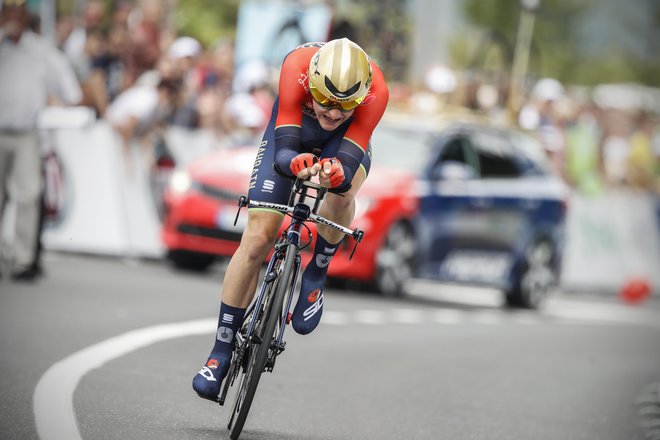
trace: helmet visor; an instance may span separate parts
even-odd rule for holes
[[[342,111],[349,111],[354,109],[364,100],[364,96],[355,100],[349,101],[337,101],[333,99],[327,97],[322,94],[319,90],[314,87],[310,85],[310,92],[313,98],[320,106],[331,109],[336,107]]]

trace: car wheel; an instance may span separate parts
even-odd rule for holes
[[[555,274],[553,270],[552,264],[554,253],[551,243],[546,240],[541,240],[536,242],[533,246],[529,248],[522,263],[522,270],[515,284],[509,291],[505,292],[505,301],[507,306],[512,307],[519,307],[531,309],[538,309],[551,290],[555,283]]]
[[[390,297],[399,296],[405,294],[406,285],[408,281],[412,276],[413,270],[413,263],[416,247],[414,234],[410,225],[404,222],[397,222],[391,226],[381,246],[376,255],[376,272],[373,283],[376,290],[386,296]]]
[[[168,252],[168,259],[173,263],[175,267],[179,269],[197,271],[201,272],[206,270],[215,261],[216,257],[212,255],[180,250],[176,250]]]

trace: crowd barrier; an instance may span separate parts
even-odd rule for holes
[[[628,283],[634,280],[644,281],[654,289],[656,295],[660,294],[660,199],[648,193],[628,188],[611,189],[596,196],[588,196],[575,192],[570,195],[566,228],[566,242],[563,265],[562,284],[565,289],[602,291],[617,293]]]
[[[159,258],[164,254],[159,235],[160,222],[155,202],[151,194],[144,151],[136,144],[125,150],[118,136],[112,128],[104,122],[99,122],[87,127],[76,130],[57,130],[52,132],[50,140],[61,165],[60,199],[58,217],[54,222],[47,222],[43,235],[43,242],[46,249],[118,256]]]
[[[160,220],[158,216],[157,201],[150,184],[143,150],[136,144],[129,149],[133,166],[127,170],[125,153],[116,134],[105,122],[97,122],[81,129],[54,130],[51,138],[63,171],[61,212],[59,220],[48,225],[43,235],[45,249],[120,256],[162,258],[165,251],[160,240]],[[616,189],[594,196],[573,193],[569,200],[562,282],[563,289],[616,292],[632,278],[641,278],[649,282],[657,295],[660,289],[660,223],[658,211],[658,198],[647,193],[628,189]],[[178,163],[185,163],[213,148],[213,137],[205,133],[170,129],[165,137]]]

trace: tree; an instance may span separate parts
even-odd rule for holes
[[[620,82],[630,81],[653,86],[660,86],[660,67],[656,58],[629,51],[622,47],[611,47],[605,54],[587,51],[589,35],[585,35],[582,29],[590,15],[602,6],[601,2],[592,0],[541,0],[536,16],[528,74],[532,77],[554,77],[565,83],[592,85],[599,83]],[[493,0],[485,2],[480,0],[466,0],[464,4],[465,16],[470,23],[488,32],[493,32],[503,36],[513,48],[520,15],[520,0]],[[653,15],[657,29],[660,22],[660,7],[657,3],[638,1],[628,7],[647,8],[649,13]],[[647,38],[649,42],[654,40],[653,35],[641,36],[640,42]],[[623,28],[626,24],[622,22],[617,25]]]
[[[193,37],[199,40],[203,45],[207,47],[221,38],[234,38],[235,35],[239,4],[240,0],[186,0],[177,2],[175,21],[177,33],[181,35],[185,35]]]

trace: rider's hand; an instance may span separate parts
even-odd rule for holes
[[[341,185],[345,181],[345,176],[341,162],[335,158],[325,158],[320,160],[321,169],[319,175],[319,180],[321,185],[326,187],[335,188]]]
[[[317,175],[321,168],[321,165],[318,158],[313,153],[301,153],[293,158],[290,165],[290,169],[294,176],[301,179],[305,179]]]

